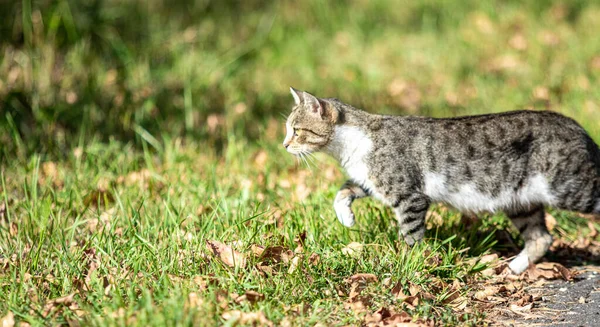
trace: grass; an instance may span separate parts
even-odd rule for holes
[[[526,108],[558,110],[580,121],[596,140],[600,140],[600,43],[595,33],[600,27],[600,7],[593,2],[509,1],[466,1],[459,3],[440,0],[405,1],[400,7],[388,0],[347,3],[312,1],[295,2],[163,1],[23,1],[2,12],[0,70],[0,314],[34,325],[62,324],[109,325],[203,325],[253,323],[237,312],[264,312],[265,319],[277,325],[359,325],[379,307],[406,310],[412,317],[445,325],[484,323],[486,311],[474,305],[469,294],[487,266],[475,263],[477,257],[506,246],[496,243],[491,231],[508,227],[502,216],[490,216],[468,229],[459,214],[442,206],[434,206],[425,243],[409,250],[397,237],[393,214],[375,201],[361,200],[355,204],[358,226],[348,230],[338,224],[330,203],[345,177],[332,160],[322,155],[309,167],[297,163],[280,145],[284,133],[282,117],[293,102],[287,90],[290,85],[326,97],[334,96],[372,112],[450,116]],[[587,222],[567,213],[553,212],[560,225],[555,235],[576,240]],[[218,240],[246,257],[246,266],[225,264],[206,242]],[[377,281],[361,286],[365,309],[355,307],[350,278],[359,273],[376,275]],[[425,295],[415,307],[391,294],[395,285],[409,296],[411,288]],[[253,254],[256,248],[279,249],[286,254],[278,258]],[[239,297],[252,290],[265,296],[259,301],[242,301]],[[362,245],[362,250],[347,250],[352,241]]]
[[[397,240],[392,214],[374,202],[364,201],[357,205],[357,214],[362,218],[357,228],[347,230],[338,225],[330,205],[333,186],[342,180],[332,163],[325,159],[318,165],[332,174],[328,179],[318,178],[318,172],[295,166],[292,159],[273,160],[281,151],[239,143],[218,159],[214,153],[201,153],[197,147],[178,147],[175,142],[165,145],[164,155],[151,156],[153,168],[148,170],[142,154],[131,154],[119,144],[90,146],[79,156],[72,155],[61,163],[43,163],[35,156],[26,166],[2,173],[5,201],[1,247],[4,254],[1,296],[5,307],[19,318],[32,324],[44,322],[61,323],[79,319],[80,309],[86,322],[96,325],[120,324],[131,319],[138,325],[191,324],[221,324],[220,314],[229,310],[264,311],[269,320],[279,323],[285,318],[302,325],[320,322],[358,324],[361,319],[342,307],[350,287],[345,280],[356,273],[371,273],[395,283],[422,285],[427,290],[427,283],[434,277],[451,282],[455,279],[464,281],[477,268],[462,249],[470,232],[462,231],[453,241],[442,242],[461,229],[446,222],[444,231],[429,230],[431,241],[411,250]],[[303,234],[302,251],[294,254],[300,260],[292,271],[293,260],[269,265],[274,272],[265,274],[259,268],[260,258],[252,256],[250,249],[253,245],[269,247],[278,246],[294,251],[297,247]],[[233,246],[250,258],[247,267],[229,267],[214,256],[206,240],[217,240]],[[390,287],[373,288],[372,307],[395,305]],[[253,306],[247,303],[237,304],[228,298],[233,293],[242,294],[250,290],[264,294],[265,299]],[[432,311],[437,299],[417,311],[420,316],[455,321],[451,309],[442,309],[442,313]],[[51,312],[44,311],[52,299],[76,293],[73,304],[56,304]],[[364,243],[364,249],[355,255],[347,255],[341,250],[352,242]],[[189,293],[199,293],[204,305],[190,308]],[[289,315],[293,306],[310,306],[307,312]],[[438,264],[427,264],[426,255],[438,257]],[[311,264],[309,258],[313,253],[320,258],[319,264]],[[488,242],[477,254],[483,253],[490,247]],[[466,320],[481,317],[471,313]],[[226,308],[219,307],[222,300],[228,304]],[[300,191],[303,186],[310,194]]]

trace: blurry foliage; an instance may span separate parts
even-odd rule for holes
[[[267,118],[278,117],[289,110],[290,100],[286,90],[290,84],[325,97],[334,96],[373,112],[416,113],[441,116],[506,110],[528,107],[548,108],[561,111],[565,108],[597,108],[599,101],[597,82],[600,72],[600,44],[595,31],[600,29],[600,8],[595,1],[515,1],[460,1],[434,0],[408,1],[274,1],[150,0],[146,1],[88,0],[28,0],[14,1],[2,0],[0,14],[0,161],[37,152],[59,156],[75,144],[97,140],[119,139],[139,144],[143,136],[185,135],[223,145],[229,132],[252,139],[260,138],[260,128]],[[212,134],[207,122],[211,116],[222,120],[225,127]]]

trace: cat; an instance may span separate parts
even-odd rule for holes
[[[584,213],[600,213],[600,150],[583,128],[571,118],[549,111],[516,111],[493,114],[447,118],[377,115],[357,109],[334,98],[318,98],[306,92],[290,88],[295,104],[286,122],[286,134],[283,145],[289,153],[299,156],[319,151],[327,153],[337,159],[349,177],[337,193],[333,206],[338,220],[346,227],[354,226],[355,219],[351,206],[354,200],[370,195],[394,210],[399,226],[399,234],[410,246],[421,240],[424,234],[426,212],[432,202],[444,202],[463,212],[475,213],[504,211],[523,237],[526,247],[508,264],[511,270],[518,274],[543,257],[551,244],[552,238],[545,225],[545,206]]]

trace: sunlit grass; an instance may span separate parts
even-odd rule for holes
[[[345,177],[331,158],[317,154],[315,162],[299,163],[282,149],[283,117],[291,107],[290,85],[324,97],[335,97],[371,112],[447,116],[496,112],[524,108],[557,110],[577,119],[597,141],[600,137],[600,38],[600,7],[593,2],[501,1],[403,1],[401,6],[387,0],[347,3],[314,1],[284,2],[172,1],[100,1],[95,9],[76,1],[39,2],[24,0],[3,14],[0,71],[0,313],[12,312],[18,320],[35,325],[80,322],[95,325],[222,325],[233,311],[261,312],[275,325],[358,325],[380,307],[407,310],[415,319],[432,320],[439,324],[481,324],[484,313],[470,304],[467,311],[448,301],[455,280],[461,299],[469,299],[470,282],[481,280],[485,265],[472,260],[494,249],[512,254],[515,245],[496,243],[495,228],[514,233],[501,215],[487,216],[474,225],[465,225],[459,213],[441,206],[433,206],[424,243],[410,249],[398,239],[392,211],[369,198],[354,203],[358,225],[348,230],[338,223],[330,203]],[[348,306],[352,286],[347,279],[358,273],[375,274],[377,281],[365,287],[370,298],[364,312]],[[559,224],[554,234],[576,241],[587,222],[571,214],[552,212]],[[218,240],[248,257],[246,267],[229,267],[206,245],[209,240]],[[253,246],[280,247],[290,252],[288,260],[268,264],[253,252]],[[391,293],[396,284],[408,295],[411,287],[434,294],[413,308]],[[249,290],[265,296],[255,303],[238,299]],[[363,247],[351,256],[346,248],[354,241]],[[433,286],[439,281],[448,288],[441,290]]]

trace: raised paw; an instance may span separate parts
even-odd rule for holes
[[[344,226],[348,227],[352,227],[355,223],[355,217],[352,211],[350,206],[342,201],[336,201],[334,204],[334,208],[338,219]]]

